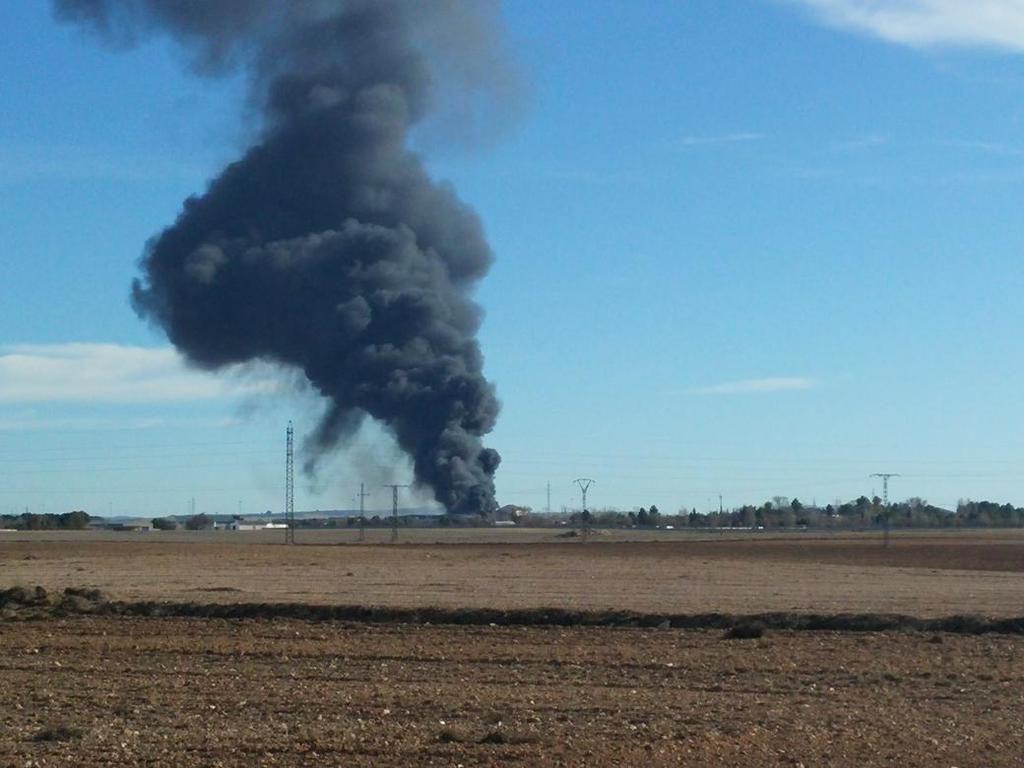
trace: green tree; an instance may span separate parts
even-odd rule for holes
[[[83,530],[87,528],[91,518],[87,513],[81,510],[76,510],[69,513],[61,514],[58,518],[56,526],[62,529],[75,530]]]
[[[855,514],[860,518],[861,522],[867,522],[869,518],[869,514],[871,507],[871,501],[867,497],[862,495],[854,502]]]
[[[192,531],[210,529],[213,524],[213,520],[207,515],[201,512],[200,514],[190,517],[185,524],[186,529]]]
[[[50,530],[55,527],[53,515],[46,515],[26,513],[21,516],[21,523],[20,527],[24,530]]]

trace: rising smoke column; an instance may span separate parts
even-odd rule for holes
[[[493,476],[500,458],[480,440],[493,428],[499,408],[493,387],[482,375],[483,358],[476,337],[482,314],[468,294],[493,261],[478,218],[450,189],[429,179],[419,158],[406,147],[409,130],[428,112],[433,71],[427,49],[450,57],[458,46],[480,51],[493,8],[478,0],[55,0],[57,17],[89,26],[118,43],[152,32],[168,33],[190,50],[196,73],[213,76],[243,68],[250,80],[252,102],[261,115],[259,136],[243,157],[227,166],[202,195],[188,198],[176,221],[148,244],[131,296],[139,314],[159,324],[192,363],[210,370],[257,359],[298,367],[330,405],[309,442],[315,459],[352,435],[367,414],[385,424],[412,459],[417,483],[428,487],[450,513],[484,513],[495,509]]]

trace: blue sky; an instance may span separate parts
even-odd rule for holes
[[[451,181],[484,221],[498,260],[477,294],[488,315],[480,339],[504,409],[490,442],[505,458],[497,478],[500,501],[545,507],[547,482],[554,509],[579,503],[571,480],[592,476],[591,506],[686,508],[758,502],[778,494],[821,503],[881,490],[870,473],[897,472],[890,494],[952,506],[960,496],[1024,502],[1022,271],[1024,172],[1024,3],[1019,0],[742,0],[606,0],[585,4],[506,2],[509,45],[527,84],[514,120],[484,141],[447,144],[430,128],[416,139],[435,176]],[[0,218],[0,511],[85,509],[97,514],[183,514],[191,497],[202,512],[278,510],[283,496],[283,424],[311,427],[318,404],[268,370],[234,371],[217,380],[184,371],[160,333],[137,319],[126,300],[142,247],[250,136],[240,81],[200,81],[185,74],[176,49],[159,41],[118,53],[53,20],[46,1],[0,3]],[[301,509],[349,506],[361,477],[377,484],[409,473],[378,433],[370,429],[354,455],[338,456],[315,481],[301,481],[296,505]]]

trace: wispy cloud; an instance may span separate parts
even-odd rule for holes
[[[842,141],[835,142],[828,148],[834,152],[855,152],[872,149],[888,145],[890,141],[888,137],[879,135],[868,135]]]
[[[33,410],[10,413],[0,413],[0,432],[55,431],[81,431],[85,432],[132,431],[163,429],[170,427],[197,429],[226,429],[234,427],[243,422],[233,418],[199,419],[168,418],[157,416],[123,417],[77,416],[56,417]]]
[[[29,181],[52,180],[71,182],[100,179],[121,182],[146,182],[168,180],[182,180],[191,181],[204,178],[207,170],[195,162],[170,162],[166,160],[138,155],[124,154],[116,157],[105,151],[66,145],[0,145],[0,184],[16,184]]]
[[[584,185],[603,185],[621,182],[626,178],[625,174],[617,172],[609,172],[593,170],[569,170],[545,169],[540,175],[555,182]]]
[[[790,3],[808,7],[824,24],[864,32],[894,43],[918,47],[940,46],[985,47],[1024,52],[1024,0],[785,0]]]
[[[937,142],[939,146],[951,148],[978,152],[1006,157],[1024,157],[1024,148],[996,142],[983,141],[977,140],[945,140]]]
[[[51,345],[21,345],[0,347],[0,403],[135,403],[203,400],[270,393],[279,390],[279,381],[269,366],[234,368],[216,375],[189,368],[178,353],[170,348],[152,348],[95,343],[72,343]]]
[[[681,137],[672,143],[678,147],[695,147],[741,143],[763,140],[766,134],[751,132],[735,132],[726,134],[701,136],[695,135],[689,135]]]
[[[769,377],[771,378],[749,379],[726,382],[710,386],[696,388],[689,390],[689,394],[704,395],[720,395],[781,392],[807,390],[820,386],[820,382],[814,379],[802,377]]]

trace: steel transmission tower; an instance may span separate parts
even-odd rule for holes
[[[398,511],[399,489],[411,487],[408,485],[391,484],[383,486],[392,489],[393,502],[392,525],[392,529],[390,543],[395,544],[398,540]]]
[[[286,432],[286,477],[285,520],[285,544],[294,544],[294,432],[293,423],[289,421]]]
[[[587,510],[587,494],[589,487],[594,484],[594,480],[587,478],[580,478],[573,481],[578,485],[581,491],[583,512]]]
[[[582,503],[582,532],[584,540],[588,538],[590,531],[590,516],[587,507],[587,493],[589,488],[593,485],[595,481],[589,478],[579,478],[573,481],[581,489]]]
[[[888,484],[889,478],[896,477],[900,477],[900,475],[895,473],[874,473],[869,477],[880,477],[883,481],[883,513],[884,535],[884,546],[889,547],[890,521],[890,513],[888,499]]]
[[[894,473],[875,473],[869,476],[882,478],[883,482],[883,505],[888,507],[888,479],[894,477],[900,477],[901,475]]]
[[[362,542],[365,540],[365,498],[371,494],[365,491],[364,484],[360,483],[359,504],[359,541]]]

